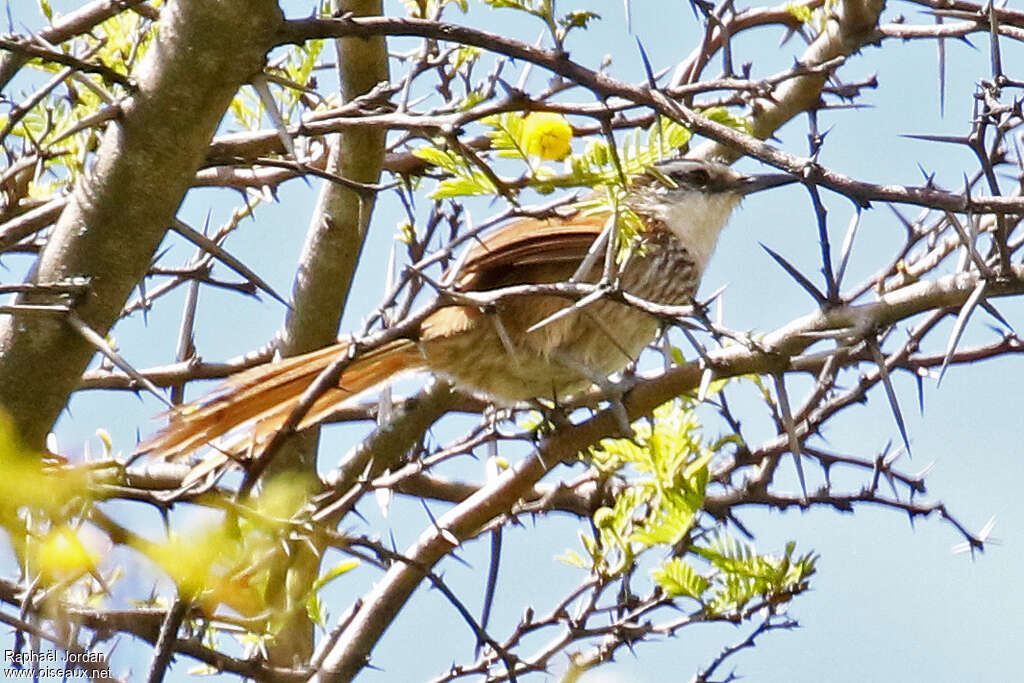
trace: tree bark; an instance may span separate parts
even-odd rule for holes
[[[88,290],[74,312],[99,335],[106,335],[119,316],[126,299],[145,274],[153,256],[193,179],[222,115],[240,85],[262,68],[266,52],[283,19],[276,2],[269,0],[173,0],[162,9],[157,37],[134,77],[138,87],[121,105],[122,115],[107,128],[92,168],[83,174],[31,274],[30,283],[51,283],[79,277],[88,280]],[[0,403],[29,444],[40,447],[95,351],[63,318],[17,315],[0,319]],[[53,304],[51,296],[36,294],[18,297],[21,304]]]
[[[278,349],[284,357],[310,352],[335,340],[365,238],[376,197],[325,181],[312,217],[293,286],[292,306],[279,337]],[[277,574],[270,579],[277,590],[270,591],[274,611],[288,615],[269,647],[270,662],[283,666],[309,661],[313,651],[313,625],[304,609],[295,608],[317,576],[320,558],[305,544],[297,543]],[[368,39],[349,38],[335,40],[341,97],[345,103],[365,93],[389,78],[386,39],[381,36]],[[332,135],[326,171],[359,183],[377,183],[384,158],[386,135],[385,129],[354,129]],[[267,477],[284,476],[314,485],[316,481],[317,430],[295,436],[278,452],[268,468]],[[332,0],[332,11],[360,16],[382,14],[381,0]]]

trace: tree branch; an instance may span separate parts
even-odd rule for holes
[[[239,85],[260,70],[270,39],[283,18],[272,0],[222,2],[214,5],[200,0],[180,0],[165,5],[156,40],[135,78],[139,86],[119,122],[108,127],[91,171],[81,176],[71,198],[38,260],[30,281],[47,284],[79,276],[89,282],[90,291],[76,312],[91,328],[104,335],[118,317],[128,295],[144,275],[154,253],[194,177],[218,122]],[[40,447],[94,351],[62,320],[10,316],[0,322],[0,405],[9,413],[28,443]],[[48,303],[44,295],[22,295],[18,302],[30,304]],[[223,35],[237,36],[237,50],[223,50]]]

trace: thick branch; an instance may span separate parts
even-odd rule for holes
[[[204,0],[179,0],[164,6],[157,38],[135,76],[139,90],[123,105],[123,119],[109,126],[90,172],[83,175],[29,279],[42,284],[78,277],[89,281],[89,291],[76,312],[93,330],[105,335],[117,318],[129,294],[144,275],[154,253],[193,179],[223,112],[240,84],[260,70],[273,33],[283,19],[276,4],[270,0],[209,3]],[[61,319],[9,317],[0,322],[0,403],[30,443],[40,446],[93,354],[93,348]],[[29,304],[50,303],[44,295],[23,295],[19,302]],[[224,35],[235,36],[229,45],[224,42]]]
[[[840,5],[836,14],[828,23],[826,28],[808,48],[800,58],[800,64],[811,65],[821,64],[839,57],[846,57],[858,51],[868,42],[878,38],[874,30],[885,4],[884,0],[844,0]],[[793,117],[816,107],[829,74],[813,73],[783,82],[772,94],[772,99],[760,99],[756,101],[751,119],[753,135],[759,139],[767,139]],[[722,158],[733,161],[741,154],[735,148],[718,143],[710,143],[697,152],[704,158]]]
[[[292,303],[278,346],[283,356],[292,356],[314,350],[334,341],[362,249],[376,197],[373,193],[359,191],[336,183],[325,182],[311,220],[293,288]],[[336,133],[330,140],[326,170],[330,173],[360,183],[377,183],[385,151],[386,129],[375,129],[350,129]],[[343,101],[349,103],[388,79],[388,59],[386,42],[382,36],[370,40],[342,39],[335,41],[339,79]],[[285,665],[293,661],[308,661],[313,652],[313,624],[305,612],[300,610],[289,616],[269,648],[270,659],[274,664]],[[289,473],[311,483],[317,481],[315,457],[318,444],[318,432],[311,430],[290,440],[278,454],[267,475]],[[273,606],[283,610],[293,598],[286,593],[289,585],[307,586],[316,579],[320,558],[305,545],[292,549],[287,572],[272,577],[271,588],[278,588],[279,602]],[[333,0],[333,11],[365,15],[379,15],[382,11],[382,0]]]

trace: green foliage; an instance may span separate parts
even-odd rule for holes
[[[555,5],[554,0],[481,0],[486,4],[496,9],[501,9],[505,8],[518,10],[541,19],[547,27],[556,45],[561,47],[568,33],[577,28],[585,28],[591,20],[599,19],[600,15],[590,11],[574,10],[561,17],[555,15]]]
[[[415,243],[416,237],[415,229],[412,223],[408,221],[402,221],[397,225],[396,240],[407,245],[411,245]]]
[[[637,247],[637,239],[642,233],[644,229],[644,224],[638,215],[623,202],[626,193],[625,188],[619,185],[608,185],[603,193],[599,193],[590,198],[577,202],[575,206],[585,215],[606,215],[616,220],[617,260],[620,264],[624,261],[631,249]]]
[[[517,188],[526,187],[543,194],[566,188],[583,188],[599,190],[575,205],[586,215],[607,216],[615,219],[618,253],[620,260],[636,245],[636,238],[643,230],[642,220],[623,202],[629,177],[640,174],[657,161],[676,154],[688,145],[693,134],[684,125],[662,116],[649,127],[628,132],[614,151],[605,137],[595,137],[588,140],[582,152],[570,153],[571,130],[566,122],[559,126],[555,120],[564,117],[548,113],[508,112],[483,118],[479,122],[487,127],[486,133],[495,156],[522,161],[525,166],[523,177],[502,180],[507,191],[515,192]],[[423,146],[413,151],[415,155],[442,170],[449,176],[441,179],[429,196],[434,199],[495,195],[498,190],[490,176],[457,152],[444,147],[444,141],[438,138],[432,146]],[[749,133],[749,123],[721,106],[704,110],[702,114],[724,125]],[[544,158],[563,158],[561,173],[542,162]],[[566,154],[557,153],[563,144]]]
[[[359,560],[354,558],[339,563],[324,573],[313,583],[306,601],[306,612],[312,622],[326,629],[326,613],[323,602],[319,595],[319,591],[329,583],[343,574],[347,573],[359,565]]]
[[[623,186],[623,178],[641,173],[650,165],[685,148],[693,135],[686,127],[663,116],[649,127],[628,132],[614,151],[605,138],[590,138],[582,152],[566,156],[561,173],[538,162],[534,153],[537,128],[528,124],[529,113],[509,112],[484,118],[479,121],[489,129],[485,132],[497,157],[521,160],[526,165],[525,176],[518,180],[511,179],[506,182],[511,186],[526,186],[542,193],[548,193],[560,188]],[[483,173],[468,174],[469,162],[442,148],[443,140],[436,140],[433,146],[420,147],[413,153],[456,177],[442,180],[430,196],[436,199],[492,194],[496,191],[490,179]],[[749,122],[722,107],[714,107],[700,112],[710,119],[746,133],[750,132]],[[466,182],[476,177],[480,182]]]
[[[541,11],[541,7],[546,4],[550,8],[551,2],[543,3],[545,2],[538,3],[531,0],[481,0],[486,4],[494,8],[513,8],[533,14],[537,14]]]
[[[7,138],[21,138],[27,148],[38,148],[44,151],[35,167],[31,169],[31,179],[21,196],[8,198],[11,204],[24,198],[49,198],[72,184],[97,146],[98,138],[95,128],[87,126],[74,132],[85,121],[126,94],[120,85],[108,83],[100,75],[74,72],[57,87],[41,98],[25,116],[11,127]],[[88,61],[102,64],[127,75],[149,49],[153,38],[152,22],[133,12],[122,12],[98,25],[77,39],[83,46],[74,52],[89,54]],[[32,58],[27,66],[51,76],[64,69],[63,65]],[[54,15],[49,3],[44,0],[37,0],[40,11],[51,21]],[[9,116],[0,114],[0,129],[6,130],[10,120]]]
[[[59,88],[47,94],[9,133],[48,150],[28,192],[29,197],[49,197],[74,181],[98,143],[96,128],[87,127],[70,135],[82,122],[125,95],[118,86],[104,82],[101,76],[76,72]],[[128,75],[147,53],[155,35],[154,23],[134,12],[122,12],[103,22],[79,39],[90,54],[89,61],[102,64]],[[292,120],[305,95],[303,87],[310,83],[325,40],[314,40],[290,48],[278,65],[278,73],[294,86],[281,88],[278,105],[285,120]],[[250,89],[241,89],[229,109],[236,123],[243,129],[258,129],[263,122],[263,105]],[[50,74],[57,73],[63,65],[32,59],[29,66]],[[49,18],[49,9],[45,0],[38,0],[41,10]],[[8,118],[0,115],[0,127],[5,126]],[[47,147],[53,140],[60,140],[53,147]],[[158,7],[163,3],[152,3]]]
[[[360,564],[358,559],[354,558],[341,562],[322,574],[314,583],[311,590],[315,592],[320,590],[329,583],[340,576],[350,571]]]
[[[809,7],[805,5],[800,5],[788,3],[785,6],[786,11],[792,16],[802,23],[810,23],[813,15],[813,10]]]
[[[711,120],[749,135],[754,133],[750,123],[745,117],[735,115],[728,109],[724,107],[711,107],[703,110],[699,110],[700,114]]]
[[[26,543],[41,530],[47,535],[50,528],[59,528],[90,499],[87,474],[79,469],[65,469],[58,465],[45,463],[40,454],[24,447],[12,423],[5,415],[0,420],[0,481],[0,528],[6,530],[10,541],[21,557],[25,557]]]
[[[594,12],[578,10],[572,11],[561,17],[557,20],[560,27],[563,31],[563,35],[573,29],[578,28],[586,28],[590,21],[600,19],[600,15]]]
[[[223,613],[225,608],[249,618],[267,618],[266,632],[273,633],[285,615],[271,612],[270,577],[288,561],[283,549],[296,542],[312,543],[307,537],[310,484],[300,479],[277,478],[269,482],[256,499],[232,507],[229,515],[153,542],[110,525],[102,511],[94,508],[93,501],[102,496],[111,473],[89,467],[72,466],[46,460],[37,453],[22,447],[8,419],[0,420],[0,525],[23,567],[26,576],[42,585],[59,587],[51,593],[54,598],[67,600],[69,586],[80,586],[73,599],[97,605],[109,594],[109,588],[124,572],[118,569],[101,571],[101,563],[113,542],[132,548],[161,567],[177,586],[180,595],[195,602],[208,617]],[[325,571],[311,586],[306,582],[289,589],[289,609],[323,615],[316,591],[358,566],[358,560],[349,559]]]
[[[539,163],[530,156],[529,127],[525,125],[525,115],[518,111],[484,118],[480,121],[490,129],[486,133],[497,156],[518,159],[526,164],[526,176],[519,181],[507,180],[510,186],[526,186],[545,194],[561,188],[622,186],[623,177],[641,173],[646,167],[684,147],[692,137],[690,131],[680,124],[665,118],[644,131],[629,132],[614,154],[606,140],[597,138],[589,140],[583,152],[566,156],[561,174]],[[431,198],[450,198],[459,196],[495,194],[496,189],[486,174],[469,172],[469,162],[450,152],[440,148],[442,143],[438,140],[433,147],[419,147],[414,153],[421,158],[451,174],[453,178],[442,180],[431,194]]]
[[[469,76],[469,72],[468,68],[475,64],[479,59],[483,53],[483,49],[473,46],[462,46],[454,51],[451,56],[449,61],[453,71],[458,71],[466,67],[465,75]]]
[[[508,158],[519,158],[529,163],[529,157],[527,151],[527,145],[524,139],[524,115],[520,112],[510,112],[505,114],[490,116],[480,121],[491,128],[485,133],[490,140],[491,148],[496,151],[497,156]]]
[[[485,52],[480,48],[469,46],[461,46],[452,51],[448,56],[449,70],[438,70],[446,84],[439,86],[439,90],[445,97],[446,101],[451,102],[458,111],[466,111],[493,96],[492,86],[488,80],[474,77],[474,69],[480,61]],[[455,81],[457,76],[463,84],[466,93],[459,97],[449,90],[448,82]]]
[[[451,5],[455,5],[464,13],[468,11],[468,0],[403,0],[407,13],[412,17],[424,19],[438,17],[446,6]]]
[[[486,4],[496,9],[507,8],[519,10],[540,18],[545,19],[553,14],[553,0],[481,0]]]
[[[264,110],[261,102],[254,92],[247,88],[241,90],[233,99],[228,109],[234,120],[241,128],[251,130],[259,128]]]
[[[602,138],[590,140],[583,154],[570,156],[566,162],[570,176],[581,185],[590,186],[614,184],[621,184],[620,169],[622,174],[628,176],[642,173],[646,167],[686,146],[692,136],[688,129],[678,123],[662,117],[646,130],[636,130],[625,135],[622,144],[613,152],[607,140]]]
[[[311,484],[302,478],[285,476],[270,480],[257,497],[221,520],[195,527],[182,534],[172,534],[165,541],[140,543],[137,548],[153,560],[177,585],[179,593],[199,605],[207,616],[222,614],[224,607],[250,618],[267,617],[266,631],[274,633],[293,611],[302,610],[319,619],[324,613],[316,591],[359,565],[357,560],[345,561],[328,570],[311,585],[302,572],[289,564],[292,554],[288,549],[292,543],[312,544],[307,535],[309,509],[307,505]],[[281,590],[273,577],[285,572],[285,610],[272,610],[270,606],[280,604],[279,596],[270,592]]]
[[[581,536],[587,557],[572,552],[562,559],[606,578],[614,578],[629,570],[642,555],[656,549],[670,549],[672,554],[652,571],[653,580],[668,596],[694,599],[709,616],[733,618],[755,599],[777,604],[806,589],[816,561],[814,554],[796,556],[794,544],[788,544],[783,556],[759,555],[751,544],[738,541],[720,530],[705,529],[701,523],[705,494],[709,481],[709,465],[718,453],[731,439],[725,438],[709,445],[703,441],[693,401],[680,398],[659,407],[650,420],[642,420],[634,425],[635,439],[606,439],[588,455],[592,463],[604,477],[622,477],[627,481],[611,506],[598,509],[592,518],[596,536]]]
[[[591,558],[593,571],[612,578],[628,568],[639,554],[658,545],[674,545],[686,539],[702,507],[708,478],[708,465],[715,453],[702,445],[699,425],[690,401],[679,399],[660,406],[649,421],[643,420],[634,425],[635,439],[606,439],[588,455],[594,466],[605,476],[633,473],[637,474],[617,497],[613,507],[599,509],[593,518],[599,537],[584,541]]]
[[[789,542],[782,556],[758,555],[752,543],[743,542],[720,533],[708,546],[694,546],[694,551],[710,563],[710,594],[703,599],[708,609],[715,614],[727,614],[739,612],[752,600],[761,599],[774,604],[787,601],[790,597],[807,589],[809,578],[814,574],[817,557],[814,553],[795,556],[795,543]]]
[[[300,86],[312,86],[314,69],[326,42],[322,40],[311,40],[292,48],[281,66],[289,80]],[[282,99],[284,103],[283,114],[287,120],[301,101],[302,91],[296,88],[285,89]]]
[[[826,0],[820,7],[813,9],[806,5],[791,3],[786,3],[785,8],[789,14],[802,23],[820,33],[824,30],[828,20],[832,15],[835,9],[838,4],[838,0]]]
[[[412,152],[418,157],[442,169],[453,177],[440,182],[437,188],[429,195],[433,198],[443,198],[456,196],[493,195],[497,193],[497,188],[488,176],[479,169],[471,166],[467,160],[460,156],[436,147],[421,147]]]
[[[674,597],[688,597],[700,600],[711,584],[708,579],[697,573],[695,569],[681,558],[668,559],[652,572],[652,576],[665,592]]]
[[[305,98],[311,97],[311,88],[315,83],[314,70],[326,41],[322,40],[312,40],[305,43],[291,47],[273,71],[282,75],[278,83],[270,83],[277,108],[283,120],[288,123],[297,118]],[[234,97],[229,108],[235,122],[243,129],[254,130],[262,126],[266,107],[252,88],[241,88]]]

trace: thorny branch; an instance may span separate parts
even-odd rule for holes
[[[526,429],[522,410],[496,411],[479,398],[451,394],[443,385],[385,407],[369,400],[339,408],[333,421],[384,423],[333,467],[313,500],[286,521],[287,536],[365,561],[378,581],[343,616],[315,659],[291,670],[269,666],[255,650],[238,658],[202,637],[227,625],[257,633],[256,620],[219,621],[200,610],[145,608],[121,611],[59,602],[60,617],[102,639],[124,632],[159,645],[157,663],[181,653],[219,670],[262,680],[346,680],[365,667],[376,642],[418,585],[431,582],[469,626],[466,638],[489,646],[437,677],[440,682],[474,676],[498,681],[546,670],[570,647],[582,648],[578,665],[593,666],[653,634],[670,634],[707,621],[763,618],[747,638],[723,650],[695,679],[708,681],[724,661],[769,630],[794,627],[780,603],[755,602],[727,615],[684,609],[658,589],[632,595],[629,576],[588,576],[545,612],[532,606],[511,630],[483,629],[458,587],[433,568],[471,538],[528,517],[563,512],[589,522],[598,510],[612,505],[627,483],[589,470],[566,481],[539,480],[619,428],[611,403],[620,402],[633,420],[676,396],[703,394],[710,381],[759,375],[808,374],[814,385],[773,437],[749,443],[729,405],[729,385],[707,404],[738,437],[712,464],[709,488],[693,538],[742,525],[745,508],[823,507],[846,511],[868,503],[916,517],[942,516],[973,549],[983,550],[986,533],[970,531],[942,502],[913,500],[926,492],[925,477],[898,470],[901,451],[841,452],[821,446],[823,430],[853,405],[889,392],[895,431],[903,432],[900,403],[889,376],[907,372],[922,387],[948,367],[1020,354],[1024,346],[996,307],[1002,298],[1024,295],[1020,136],[1023,124],[1020,76],[1006,72],[999,41],[1024,41],[1024,12],[960,1],[916,1],[946,23],[911,24],[901,17],[878,20],[881,4],[848,0],[813,28],[784,6],[736,10],[729,1],[704,9],[702,43],[674,66],[665,86],[639,78],[629,83],[553,49],[432,17],[324,17],[286,21],[276,33],[279,45],[300,45],[319,38],[407,37],[421,39],[414,50],[394,55],[404,74],[340,105],[308,96],[286,129],[297,154],[289,156],[278,130],[251,130],[214,137],[192,186],[234,189],[246,196],[236,212],[209,236],[178,230],[200,253],[179,267],[159,253],[121,317],[152,310],[183,285],[278,298],[262,277],[223,247],[287,180],[320,177],[404,204],[410,217],[402,269],[356,338],[365,349],[401,333],[426,313],[419,304],[424,290],[435,289],[439,301],[488,309],[508,298],[550,295],[573,302],[609,299],[643,310],[672,329],[686,328],[698,359],[665,369],[628,371],[614,396],[595,389],[560,407],[545,430]],[[780,260],[790,275],[828,293],[818,308],[763,335],[741,332],[709,319],[704,306],[664,307],[604,284],[524,285],[471,295],[454,290],[440,274],[479,232],[514,215],[547,215],[567,199],[538,209],[513,207],[474,227],[465,209],[435,200],[428,221],[418,220],[414,186],[443,175],[413,151],[442,137],[514,198],[532,186],[530,177],[505,177],[480,123],[486,117],[525,110],[571,114],[575,138],[651,127],[665,115],[717,146],[696,147],[697,154],[748,155],[799,176],[811,191],[819,220],[818,270],[805,274]],[[901,41],[941,40],[988,34],[992,71],[978,79],[970,127],[961,136],[929,139],[968,148],[977,162],[957,191],[939,188],[929,176],[922,185],[885,185],[845,175],[817,160],[828,141],[817,128],[816,112],[857,103],[879,80],[839,81],[859,49],[874,43],[896,52]],[[2,137],[6,166],[0,174],[0,251],[36,254],[68,202],[61,185],[45,198],[29,190],[31,180],[64,178],[70,141],[118,124],[122,106],[103,90],[104,80],[131,89],[132,75],[94,59],[90,32],[104,20],[130,10],[157,21],[157,11],[143,2],[96,0],[35,36],[4,36],[0,84],[6,86],[36,60],[65,67],[13,106]],[[86,507],[103,500],[135,501],[165,511],[186,502],[233,514],[251,514],[232,501],[233,487],[213,479],[189,482],[189,468],[179,463],[126,464],[114,458],[86,465],[58,463],[63,474],[87,474]],[[843,281],[858,231],[852,222],[839,264],[827,239],[835,219],[825,211],[820,186],[863,206],[886,203],[897,212],[893,226],[906,237],[858,284]],[[205,361],[193,349],[173,363],[128,373],[103,363],[84,374],[79,389],[139,391],[141,379],[163,388],[223,377],[270,359],[269,344],[228,362]],[[351,525],[358,504],[381,492],[449,504],[404,553],[382,545],[376,534],[338,533],[337,524]],[[356,128],[391,133],[384,167],[395,181],[369,185],[326,173],[325,135]],[[809,43],[792,67],[765,77],[734,64],[735,38],[779,26]],[[811,152],[802,157],[700,115],[714,105],[745,113],[767,139],[784,120],[809,112]],[[443,466],[493,447],[531,451],[509,469],[486,482],[455,478]],[[105,94],[105,108],[64,127],[53,124],[58,111],[48,97],[64,88],[73,101],[76,86]],[[804,497],[777,490],[776,475],[793,446],[822,474]],[[38,592],[25,577],[0,584],[0,599],[23,612],[42,612]],[[425,436],[446,410],[474,414],[478,421],[442,443]],[[80,645],[63,631],[4,614],[4,621],[32,637],[48,638],[70,650]],[[995,320],[994,339],[966,344],[960,334],[981,315]],[[83,513],[111,538],[137,550],[142,542],[111,520]],[[485,76],[481,66],[453,66],[462,45],[480,48],[494,63]],[[839,490],[830,477],[838,467],[863,477],[861,489]],[[527,87],[532,67],[554,76],[540,88]],[[49,121],[38,131],[25,124],[29,113]],[[898,205],[922,207],[916,219],[904,218]],[[706,74],[718,55],[725,65],[721,77]],[[73,310],[74,297],[63,293],[59,310]],[[809,0],[796,7],[821,12],[821,0]],[[504,79],[520,68],[521,81],[513,86]],[[953,320],[954,334],[941,333],[946,320]]]

